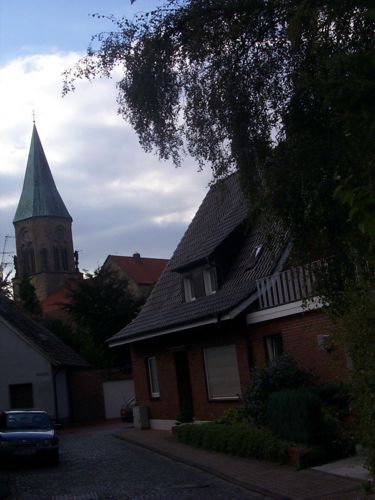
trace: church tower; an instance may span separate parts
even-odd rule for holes
[[[17,298],[19,285],[24,277],[29,277],[36,290],[37,297],[41,301],[63,286],[69,280],[81,278],[78,267],[78,254],[73,249],[72,228],[72,219],[56,187],[34,122],[30,148],[22,192],[13,222],[15,227],[16,245],[16,275],[13,281],[15,299]]]

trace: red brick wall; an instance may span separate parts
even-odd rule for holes
[[[317,335],[332,333],[332,326],[326,315],[320,312],[309,312],[243,328],[240,324],[236,326],[228,324],[229,328],[203,329],[195,337],[189,338],[188,357],[194,406],[194,415],[196,420],[211,420],[221,416],[225,409],[241,404],[239,402],[209,401],[207,391],[204,362],[203,349],[207,347],[232,344],[236,346],[242,392],[250,379],[247,342],[249,345],[253,365],[265,365],[266,361],[263,337],[277,333],[282,335],[284,351],[287,352],[303,366],[312,370],[320,376],[322,382],[338,380],[345,381],[348,377],[345,357],[339,349],[329,352],[320,349],[317,343]],[[174,356],[168,349],[176,344],[172,336],[168,341],[164,339],[164,344],[160,344],[161,340],[150,342],[146,345],[134,344],[132,350],[133,371],[137,404],[149,408],[150,418],[174,420],[180,412]],[[156,356],[160,389],[160,399],[150,399],[146,362],[148,356]]]
[[[105,419],[105,409],[103,389],[103,382],[114,380],[122,380],[131,378],[133,376],[121,374],[118,370],[93,370],[70,372],[69,377],[70,404],[71,406],[71,417],[73,422],[86,422]]]
[[[284,352],[288,353],[304,367],[313,370],[320,378],[321,382],[340,381],[347,381],[348,375],[346,359],[344,353],[339,349],[335,348],[330,352],[320,349],[317,342],[317,335],[330,335],[333,330],[332,324],[326,315],[321,312],[307,312],[298,315],[282,318],[268,322],[249,326],[248,334],[251,341],[252,356],[254,365],[264,365],[266,362],[264,342],[264,337],[268,335],[281,334],[282,336]]]
[[[145,346],[133,344],[132,351],[133,372],[137,405],[148,406],[150,418],[155,419],[175,419],[180,412],[174,356],[173,352],[168,352],[168,347],[175,344],[172,339],[169,344],[160,345],[152,344]],[[188,358],[190,373],[190,379],[194,404],[194,415],[197,420],[209,420],[219,417],[225,409],[238,405],[238,402],[208,401],[203,352],[204,347],[232,344],[236,344],[242,391],[249,379],[249,370],[245,335],[235,334],[230,331],[220,330],[220,332],[211,332],[210,336],[202,334],[203,340],[194,340],[189,343]],[[160,398],[151,400],[150,396],[146,360],[150,356],[155,356],[157,360],[158,373],[160,389]]]

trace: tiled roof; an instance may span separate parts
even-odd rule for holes
[[[269,222],[272,226],[266,237],[259,227],[250,227],[247,223],[247,206],[238,179],[238,175],[235,174],[213,186],[208,193],[159,280],[138,316],[128,325],[111,339],[110,344],[143,336],[149,333],[155,333],[199,322],[211,317],[223,316],[250,298],[256,289],[256,279],[274,273],[286,245],[286,233],[274,222]],[[242,236],[233,257],[228,264],[226,274],[221,285],[215,294],[209,295],[187,303],[183,301],[180,271],[209,259],[224,244],[236,244],[235,230],[240,230]],[[255,266],[251,266],[251,257],[259,244],[264,245]]]
[[[168,259],[149,258],[141,256],[137,253],[132,256],[125,256],[109,255],[106,260],[106,262],[111,261],[115,263],[123,270],[137,283],[141,285],[152,285],[156,283],[168,262]]]
[[[75,280],[69,280],[66,284],[40,302],[44,314],[48,315],[50,313],[63,310],[63,306],[69,304],[71,300],[71,296],[70,291],[77,286],[79,282]]]
[[[0,320],[3,319],[14,328],[25,340],[31,344],[55,366],[66,366],[78,368],[90,368],[89,363],[47,329],[38,324],[16,306],[15,303],[0,295]]]
[[[24,181],[22,192],[13,222],[15,222],[33,217],[44,216],[52,216],[72,219],[71,218],[57,189],[48,164],[37,130],[34,124],[28,159]]]

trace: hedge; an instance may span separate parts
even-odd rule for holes
[[[288,448],[291,444],[276,437],[267,429],[262,427],[257,427],[243,424],[231,425],[226,425],[212,422],[201,424],[185,424],[176,427],[176,433],[178,441],[201,448],[217,452],[221,452],[233,455],[266,460],[281,463],[286,463],[288,458]]]

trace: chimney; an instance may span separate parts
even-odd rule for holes
[[[141,257],[139,252],[137,252],[133,254],[133,256],[134,260],[138,263],[141,263]]]

